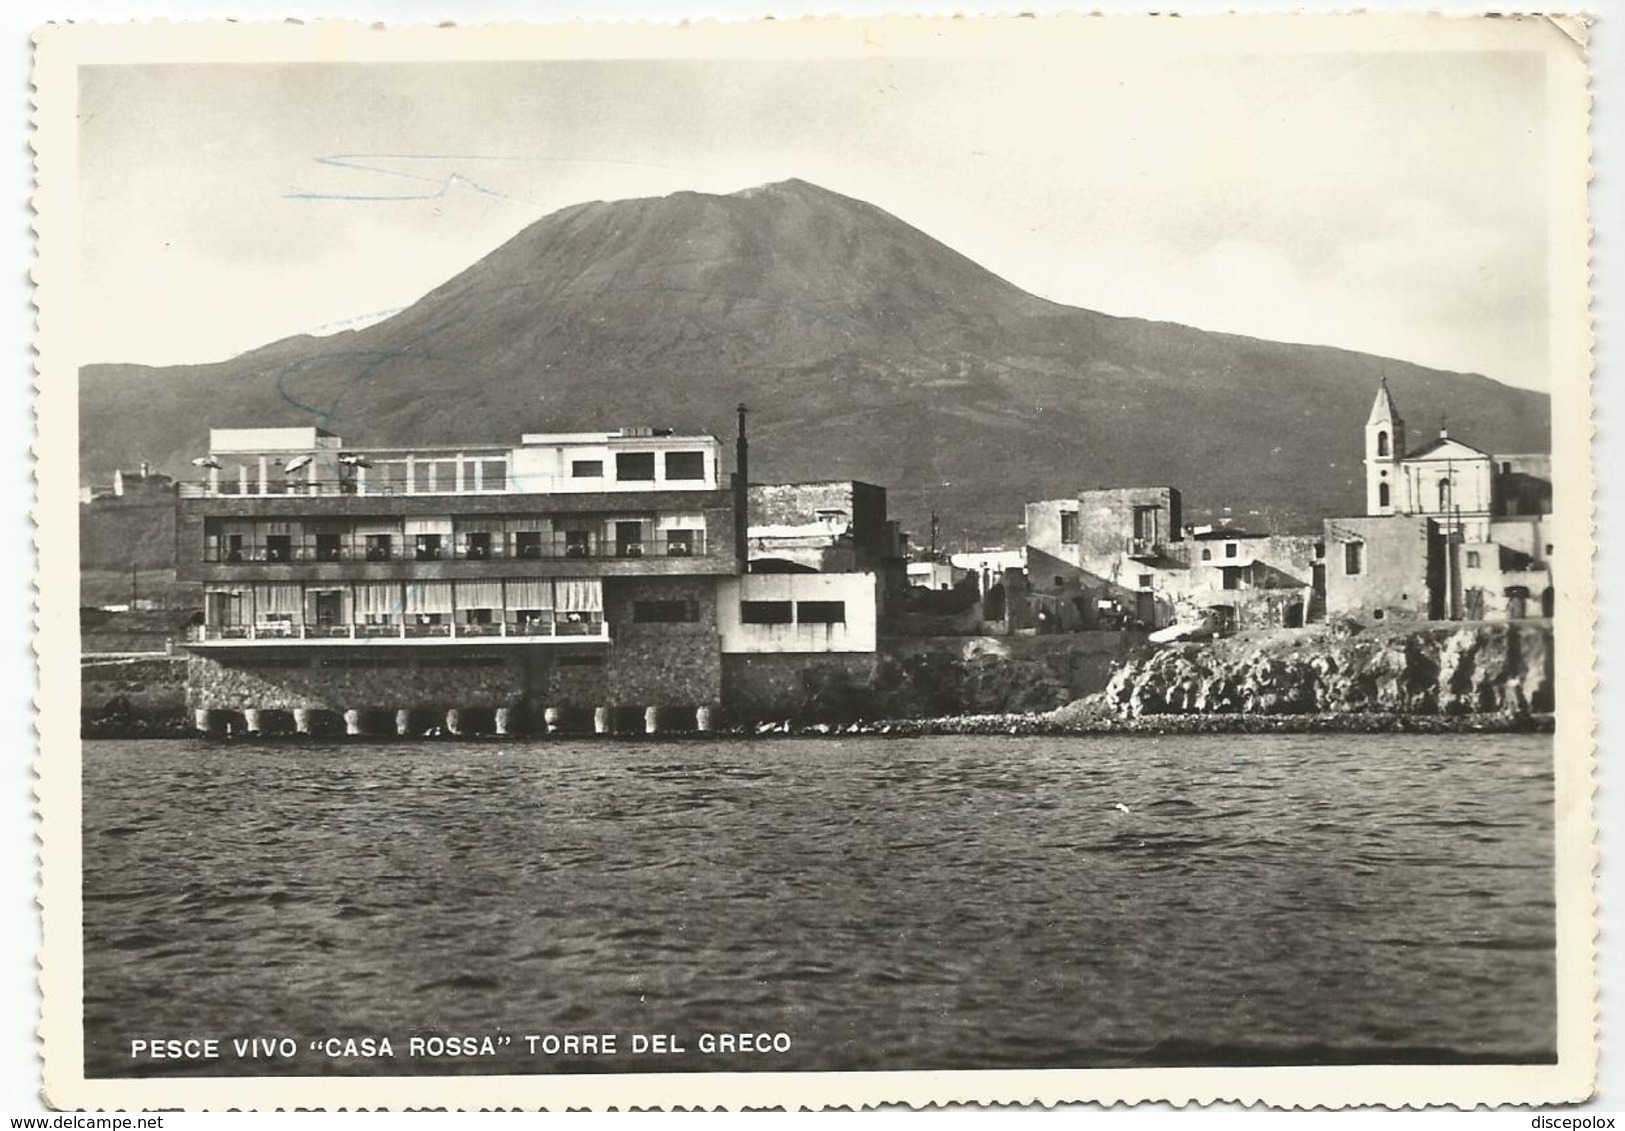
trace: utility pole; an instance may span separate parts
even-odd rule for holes
[[[933,507],[930,514],[930,557],[932,561],[936,561],[938,553],[939,517],[937,510]]]
[[[132,561],[131,571],[130,588],[130,607],[132,612],[135,610],[138,597],[138,565]]]

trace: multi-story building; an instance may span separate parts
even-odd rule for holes
[[[317,428],[214,430],[203,484],[184,484],[176,506],[179,577],[204,584],[204,612],[191,641],[190,695],[201,725],[216,721],[206,712],[242,712],[249,729],[261,729],[268,711],[287,711],[301,730],[317,710],[342,713],[351,732],[388,727],[403,733],[440,725],[509,728],[522,707],[557,724],[569,711],[594,712],[604,728],[618,707],[688,713],[674,724],[706,723],[721,698],[718,583],[742,572],[737,530],[744,496],[725,484],[721,445],[715,438],[650,430],[525,435],[517,446],[362,451]]]
[[[763,700],[757,683],[778,678],[810,655],[875,652],[876,574],[850,571],[786,577],[748,575],[744,415],[730,484],[717,438],[650,429],[525,435],[515,447],[360,450],[317,428],[215,430],[208,455],[196,459],[205,481],[183,484],[176,504],[178,576],[204,587],[204,610],[189,642],[188,695],[200,729],[309,730],[342,720],[349,734],[584,729],[709,729],[731,686],[751,703]]]

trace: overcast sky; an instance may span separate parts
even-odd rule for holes
[[[1049,61],[901,60],[92,67],[81,76],[85,360],[160,363],[218,360],[289,334],[331,331],[404,306],[547,212],[586,200],[735,189],[795,176],[877,204],[1035,294],[1077,306],[1283,340],[1345,346],[1540,389],[1548,386],[1546,142],[1541,57],[1523,53],[1125,57],[1103,52]]]

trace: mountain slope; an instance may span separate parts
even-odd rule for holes
[[[795,180],[725,196],[694,194],[575,206],[545,217],[396,316],[358,331],[285,340],[219,364],[175,367],[89,366],[81,373],[82,473],[99,478],[144,458],[179,474],[213,427],[321,423],[357,446],[513,442],[520,432],[656,423],[728,434],[735,402],[752,407],[753,479],[861,477],[890,487],[894,512],[919,531],[934,504],[952,541],[1014,536],[1023,502],[1105,483],[1170,483],[1184,489],[1190,518],[1227,506],[1257,525],[1359,510],[1362,426],[1379,378],[1385,374],[1417,440],[1446,411],[1454,433],[1488,451],[1544,450],[1549,444],[1549,405],[1545,395],[1342,350],[1269,342],[1069,308],[1031,296],[880,209]]]

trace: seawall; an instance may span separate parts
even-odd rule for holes
[[[877,653],[823,656],[726,656],[721,673],[726,724],[746,733],[884,733],[905,734],[1162,733],[1310,731],[1415,731],[1543,728],[1552,706],[1552,637],[1549,622],[1522,621],[1367,627],[1343,624],[1245,634],[1222,640],[1152,649],[1137,633],[1088,633],[1039,637],[907,638],[886,641]],[[192,734],[186,695],[186,656],[84,657],[81,724],[87,738]]]

